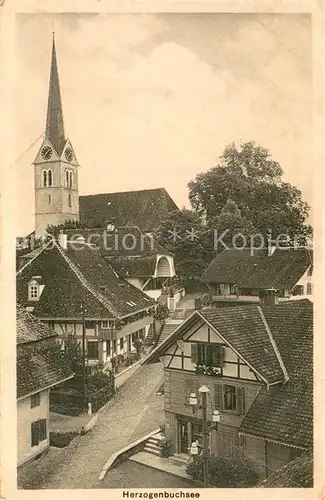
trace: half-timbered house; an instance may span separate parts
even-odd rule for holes
[[[175,454],[187,454],[192,442],[202,439],[202,411],[190,405],[190,394],[199,395],[199,388],[204,385],[209,388],[208,407],[208,419],[211,426],[213,410],[218,409],[221,415],[221,422],[210,431],[210,452],[229,457],[247,457],[262,478],[283,466],[302,452],[312,447],[312,304],[307,300],[285,302],[276,306],[254,305],[197,310],[186,320],[149,355],[145,362],[162,362],[164,367],[164,388],[166,432],[171,437]]]
[[[112,361],[126,360],[134,350],[134,344],[137,339],[144,339],[153,321],[153,315],[155,308],[155,300],[119,276],[103,257],[98,249],[81,239],[70,245],[66,239],[61,239],[59,243],[53,240],[46,245],[23,267],[17,272],[17,298],[27,309],[57,332],[64,348],[65,339],[73,335],[81,345],[84,335],[87,359],[89,366],[100,363],[107,367],[111,366]]]

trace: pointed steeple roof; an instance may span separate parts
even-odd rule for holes
[[[55,36],[53,31],[53,39],[52,54],[50,78],[49,88],[48,103],[46,126],[46,130],[45,134],[53,145],[58,155],[61,155],[64,147],[65,141],[64,127],[62,107],[59,79],[55,43]]]

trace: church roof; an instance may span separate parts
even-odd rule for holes
[[[152,232],[168,214],[179,209],[168,193],[165,188],[157,188],[134,191],[130,191],[81,196],[79,197],[80,213],[80,220],[83,225],[87,227],[95,227],[106,226],[107,221],[114,221],[115,226],[138,226],[143,232]]]
[[[53,34],[52,57],[51,64],[49,88],[46,127],[45,135],[50,141],[59,156],[62,154],[65,143],[65,138],[63,116],[59,78],[56,51],[54,34]]]

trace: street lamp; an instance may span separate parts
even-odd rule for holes
[[[192,456],[197,456],[199,451],[199,447],[203,448],[203,464],[204,482],[204,487],[207,488],[209,487],[208,476],[208,458],[209,454],[208,443],[209,431],[207,417],[207,396],[209,393],[209,388],[204,385],[199,388],[199,392],[203,403],[199,406],[202,410],[203,426],[202,435],[203,433],[203,447],[199,444],[197,440],[193,442],[190,448],[190,452]],[[195,412],[195,408],[198,407],[198,401],[196,393],[191,393],[189,398],[189,402],[193,409],[193,413]],[[217,424],[220,420],[220,412],[217,410],[213,410],[212,419],[213,423]]]

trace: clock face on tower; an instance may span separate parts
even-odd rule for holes
[[[42,158],[46,160],[49,160],[51,158],[52,154],[52,148],[50,146],[46,146],[42,149],[41,154]]]
[[[73,160],[73,153],[71,149],[69,148],[68,147],[65,151],[65,155],[66,159],[69,163]]]

